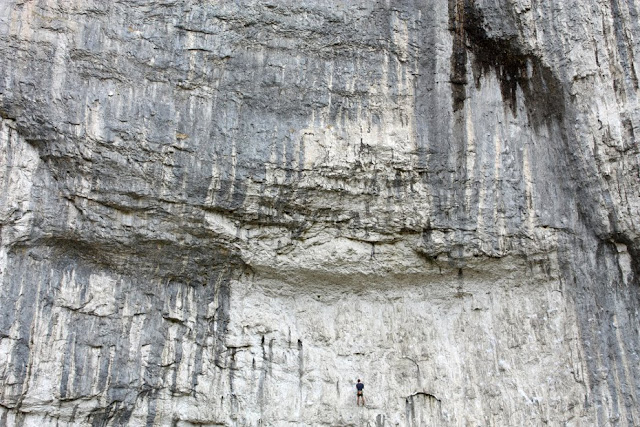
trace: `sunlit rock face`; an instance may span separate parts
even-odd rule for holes
[[[640,68],[640,0],[261,1],[1,0],[0,15],[0,426],[43,426],[213,426],[640,425],[640,177],[638,75]],[[365,382],[366,407],[356,407],[355,381]]]

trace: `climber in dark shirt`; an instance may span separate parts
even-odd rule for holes
[[[357,381],[356,387],[357,391],[357,406],[359,406],[360,402],[361,399],[363,407],[365,404],[365,402],[363,394],[364,385],[359,378]]]

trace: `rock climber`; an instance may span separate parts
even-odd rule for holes
[[[356,387],[357,391],[357,406],[359,406],[360,402],[361,399],[363,407],[365,404],[365,402],[363,393],[364,385],[359,378],[357,381]]]

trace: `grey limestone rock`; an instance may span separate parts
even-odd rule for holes
[[[115,0],[0,0],[0,425],[51,426],[213,426],[640,425],[640,164],[639,135],[640,4],[638,0],[241,1]],[[364,380],[367,407],[355,407],[355,379]]]

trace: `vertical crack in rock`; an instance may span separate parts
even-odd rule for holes
[[[303,345],[302,340],[298,339],[298,372],[300,381],[300,385],[302,388],[302,378],[304,374],[304,356]]]
[[[267,375],[269,367],[268,364],[268,357],[266,352],[265,343],[265,338],[264,334],[261,338],[262,364],[260,370],[260,375],[258,380],[257,391],[257,401],[260,408],[260,412],[263,413],[264,411],[264,399],[265,383],[267,379]]]
[[[215,326],[214,332],[215,346],[214,364],[219,367],[224,367],[222,359],[224,353],[226,349],[226,338],[230,315],[229,311],[230,299],[230,286],[227,279],[222,279],[216,289],[216,295],[217,305],[214,318]]]

